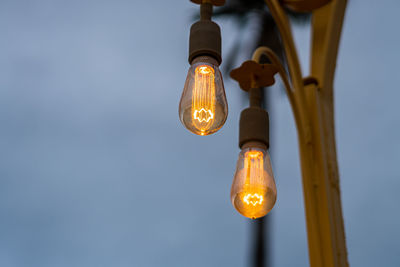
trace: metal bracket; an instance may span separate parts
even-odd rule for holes
[[[253,88],[259,88],[273,85],[275,82],[274,76],[278,71],[277,67],[272,64],[260,64],[252,60],[248,60],[243,63],[240,67],[235,69],[231,71],[230,75],[232,79],[236,80],[244,91],[248,91]]]

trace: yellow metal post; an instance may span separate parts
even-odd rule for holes
[[[326,5],[313,11],[312,34],[312,40],[311,79],[304,79],[301,70],[288,19],[279,0],[265,0],[278,26],[286,53],[291,85],[287,85],[287,77],[285,77],[287,90],[293,110],[298,131],[306,217],[310,263],[311,267],[343,267],[348,266],[340,193],[334,126],[333,83],[338,48],[346,4],[346,0],[332,0]]]

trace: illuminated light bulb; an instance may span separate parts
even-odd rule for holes
[[[269,154],[267,150],[255,147],[247,147],[240,152],[236,170],[231,190],[231,200],[233,205],[238,212],[244,216],[249,218],[254,219],[264,216],[273,208],[276,200],[277,192],[271,166]]]
[[[203,56],[195,59],[189,70],[179,106],[179,112],[180,120],[188,130],[198,135],[209,135],[219,130],[223,125],[227,118],[228,110],[224,87],[222,77],[218,67],[217,61],[210,57]]]

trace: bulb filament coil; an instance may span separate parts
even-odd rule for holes
[[[212,125],[214,121],[215,107],[215,77],[213,68],[207,65],[201,65],[195,68],[195,76],[194,89],[192,99],[192,109],[193,123],[196,128],[202,132],[207,131]]]
[[[247,204],[250,205],[250,204],[254,206],[259,205],[261,205],[263,201],[263,196],[256,193],[252,194],[247,194],[243,197],[243,201]]]

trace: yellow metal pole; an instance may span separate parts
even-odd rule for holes
[[[316,89],[309,91],[308,99],[309,105],[315,107],[316,118],[314,120],[317,126],[313,127],[318,140],[318,154],[315,155],[321,159],[320,178],[322,188],[319,190],[315,189],[318,199],[326,199],[326,204],[317,212],[320,212],[319,216],[324,223],[329,223],[324,229],[324,234],[330,237],[323,241],[330,242],[333,256],[333,264],[324,266],[348,266],[344,227],[340,194],[339,177],[336,150],[334,119],[334,102],[333,85],[336,63],[337,54],[346,5],[347,0],[333,0],[327,5],[313,12],[312,31],[311,74],[318,82],[318,86],[312,85]]]
[[[310,265],[314,267],[344,267],[348,266],[340,193],[334,126],[333,82],[337,53],[346,4],[346,0],[333,0],[326,5],[313,11],[313,20],[312,25],[313,33],[312,40],[311,79],[303,79],[288,19],[278,0],[265,0],[279,29],[285,50],[292,87],[288,89],[292,95],[290,96],[297,125],[300,153],[305,206],[309,249]]]

